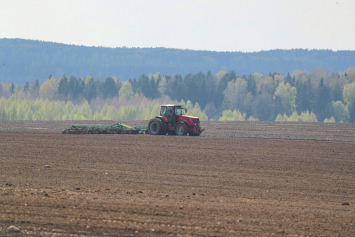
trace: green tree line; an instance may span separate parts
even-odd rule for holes
[[[233,71],[229,72],[221,71],[213,75],[210,70],[206,73],[188,74],[184,77],[179,74],[163,76],[159,73],[147,75],[143,74],[137,79],[133,78],[127,81],[121,81],[115,77],[108,77],[103,81],[96,80],[90,75],[81,79],[71,75],[68,79],[65,74],[56,80],[51,74],[41,85],[37,80],[20,85],[7,83],[0,84],[0,96],[8,99],[12,96],[19,100],[56,102],[71,103],[77,106],[82,106],[87,103],[91,109],[92,114],[104,118],[107,110],[112,106],[118,111],[125,106],[132,106],[136,108],[142,105],[147,107],[149,102],[156,103],[178,103],[182,101],[188,101],[196,107],[198,111],[205,114],[205,119],[224,120],[300,121],[355,122],[355,68],[351,67],[342,72],[326,72],[320,68],[315,68],[308,72],[296,71],[283,76],[278,73],[270,73],[265,75],[258,73],[239,76]],[[117,118],[121,117],[122,112],[117,112]],[[139,118],[139,114],[131,117]],[[13,119],[10,115],[7,119]],[[76,119],[72,115],[70,119]]]
[[[7,99],[3,97],[0,100],[0,120],[148,120],[159,114],[160,110],[160,103],[157,101],[151,101],[147,103],[142,103],[136,106],[130,105],[123,105],[118,108],[113,105],[105,104],[102,108],[98,105],[94,112],[87,101],[80,104],[75,105],[70,101],[66,102],[62,101],[53,101],[38,99],[34,101],[29,100],[17,99],[14,95]],[[200,110],[198,103],[194,105],[189,101],[186,102],[182,101],[180,103],[185,105],[184,107],[188,109],[188,115],[197,116],[204,120],[208,119],[204,112]]]

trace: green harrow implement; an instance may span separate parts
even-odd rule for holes
[[[112,125],[106,126],[78,126],[72,125],[72,127],[63,131],[62,134],[132,134],[147,133],[147,127],[141,126],[132,126],[134,127],[125,124],[119,123],[117,123]]]

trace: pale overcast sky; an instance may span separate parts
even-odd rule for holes
[[[222,1],[210,0],[202,1],[186,0],[126,1],[102,0],[98,1],[80,0],[35,0],[31,1],[7,0],[0,0],[0,38],[16,38],[40,40],[79,45],[114,47],[160,47],[186,49],[221,51],[245,51],[249,52],[273,49],[290,49],[295,48],[314,49],[355,50],[355,0],[264,0]]]

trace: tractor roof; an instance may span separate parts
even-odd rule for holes
[[[172,107],[177,106],[181,106],[182,107],[184,105],[178,105],[170,104],[166,104],[164,105],[160,105],[163,106]]]

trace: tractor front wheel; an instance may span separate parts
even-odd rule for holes
[[[187,125],[183,123],[180,123],[175,126],[175,131],[176,135],[181,136],[186,136],[188,131],[188,129]]]

